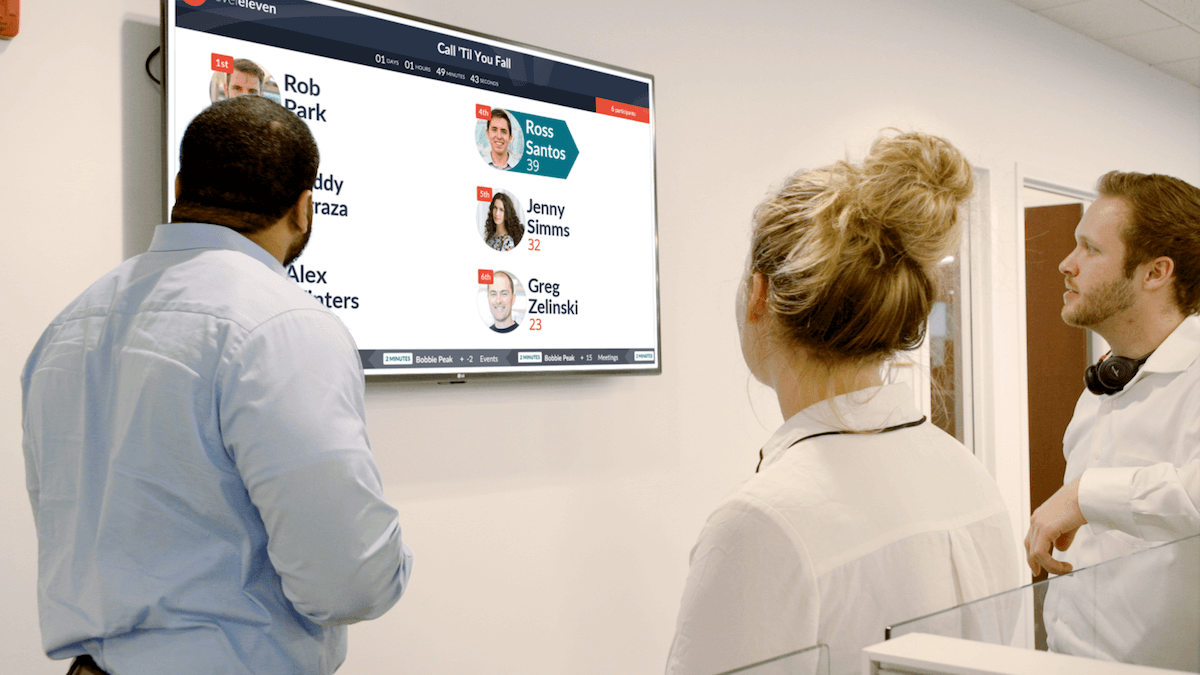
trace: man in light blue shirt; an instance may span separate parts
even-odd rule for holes
[[[247,96],[219,102],[197,116],[184,135],[171,224],[158,226],[149,252],[131,259],[98,280],[51,323],[30,356],[22,375],[24,445],[28,487],[39,539],[39,610],[44,651],[53,659],[76,657],[80,672],[144,675],[167,673],[332,673],[345,660],[347,624],[380,616],[396,603],[407,584],[413,557],[402,541],[397,512],[386,503],[365,430],[363,373],[355,344],[340,320],[287,278],[284,267],[299,255],[310,234],[318,149],[305,123],[266,98]]]

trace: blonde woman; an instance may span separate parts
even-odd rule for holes
[[[1018,586],[1019,555],[1007,512],[993,479],[965,447],[923,417],[907,384],[884,384],[881,372],[889,356],[919,346],[937,291],[937,264],[960,242],[959,211],[973,190],[971,168],[948,141],[918,132],[880,137],[861,166],[845,162],[795,175],[755,210],[748,268],[736,308],[742,352],[752,375],[775,391],[785,422],[762,448],[760,467],[720,504],[704,526],[694,550],[667,669],[670,674],[709,675],[819,643],[829,645],[832,673],[860,673],[859,649],[883,640],[886,626]]]

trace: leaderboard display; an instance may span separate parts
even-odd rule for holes
[[[661,373],[655,185],[653,77],[586,61],[357,4],[319,0],[164,0],[165,187],[172,204],[179,143],[189,122],[212,102],[244,94],[270,97],[307,122],[320,148],[321,166],[315,183],[313,236],[303,255],[287,269],[293,281],[340,317],[355,338],[366,374],[461,379],[486,374],[553,372]]]

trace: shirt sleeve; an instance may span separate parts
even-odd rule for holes
[[[1139,467],[1092,468],[1084,472],[1080,480],[1079,493],[1079,508],[1095,533],[1114,529],[1148,541],[1171,541],[1200,533],[1200,460],[1193,460],[1179,467],[1168,462]]]
[[[38,355],[42,347],[41,340],[29,358],[21,375],[22,397],[22,427],[23,433],[22,444],[25,463],[27,492],[29,496],[36,528],[39,513],[40,489],[39,462],[41,453],[38,444],[38,434],[30,418],[32,413],[30,407],[31,373],[37,362]]]
[[[342,624],[379,617],[399,599],[409,579],[413,556],[402,541],[397,511],[384,500],[380,477],[369,447],[365,424],[363,375],[354,342],[337,317],[321,310],[291,310],[257,327],[229,357],[218,400],[222,437],[268,533],[268,556],[281,579],[284,593],[297,611],[319,624]]]
[[[755,663],[817,644],[819,601],[816,580],[806,551],[792,528],[768,506],[750,498],[728,500],[710,516],[692,552],[689,572],[677,622],[677,627],[666,668],[668,675],[707,675]]]

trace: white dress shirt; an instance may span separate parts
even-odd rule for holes
[[[816,404],[791,417],[766,443],[761,471],[738,486],[710,516],[691,555],[691,564],[667,667],[671,675],[710,675],[820,643],[830,647],[831,674],[860,672],[860,648],[882,641],[887,626],[1018,586],[1020,554],[1005,505],[991,476],[961,444],[929,422],[885,433],[826,435],[795,443],[806,436],[843,429],[877,430],[921,419],[907,384],[893,384],[856,392]]]
[[[1186,318],[1162,343],[1123,390],[1108,396],[1083,391],[1064,437],[1065,484],[1080,479],[1079,503],[1088,524],[1080,528],[1070,548],[1059,556],[1077,570],[1200,532],[1200,357],[1200,317]],[[1044,616],[1051,650],[1160,667],[1196,669],[1200,582],[1200,562],[1192,551],[1163,550],[1053,581],[1048,592]]]

